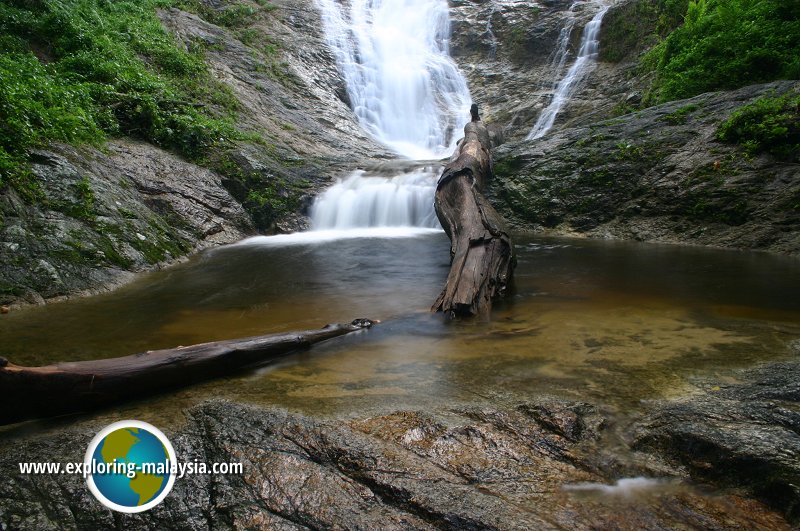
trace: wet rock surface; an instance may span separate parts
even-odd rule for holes
[[[97,427],[89,420],[63,430],[24,434],[31,426],[5,431],[0,461],[0,525],[5,529],[31,529],[44,527],[141,529],[154,528],[294,529],[321,528],[364,529],[546,529],[566,527],[627,529],[681,527],[716,529],[753,528],[786,529],[784,519],[761,504],[731,492],[709,496],[680,482],[685,475],[679,467],[670,472],[655,460],[629,464],[612,456],[603,442],[612,432],[607,414],[593,405],[546,398],[510,407],[468,406],[434,412],[402,411],[345,419],[320,419],[222,401],[204,403],[187,412],[188,424],[168,434],[181,461],[243,462],[244,475],[191,475],[177,481],[171,495],[157,508],[139,515],[114,514],[95,501],[78,476],[22,476],[15,472],[18,461],[80,461]],[[603,495],[604,485],[633,474],[659,475],[663,482],[651,482],[641,489],[611,489]],[[584,489],[573,492],[570,485]]]
[[[800,362],[774,364],[741,372],[737,376],[743,383],[725,384],[707,378],[694,383],[705,391],[682,400],[660,404],[637,425],[633,445],[637,450],[662,453],[674,462],[689,469],[693,477],[698,480],[745,487],[754,495],[767,501],[796,523],[800,520]]]
[[[717,141],[717,127],[737,108],[767,94],[780,94],[800,87],[797,82],[788,81],[748,87],[733,92],[704,94],[691,99],[668,103],[609,120],[555,132],[539,140],[506,144],[495,150],[495,175],[492,192],[495,207],[512,223],[522,228],[596,237],[672,243],[690,243],[726,247],[769,250],[796,255],[800,250],[800,233],[796,230],[800,217],[796,202],[800,193],[797,164],[779,162],[767,154],[748,158],[739,147]]]
[[[521,0],[512,2],[492,0],[481,2],[458,0],[450,3],[452,26],[451,54],[468,79],[473,99],[480,104],[484,120],[503,131],[507,139],[523,139],[532,128],[541,112],[550,102],[556,86],[576,57],[579,50],[582,31],[601,6],[596,2],[546,1]],[[614,54],[601,55],[603,49],[609,42],[612,36],[600,34],[601,56],[556,119],[554,129],[590,123],[610,116],[628,95],[639,90],[643,80],[632,74],[638,59],[637,49],[649,38],[650,25],[646,24],[630,44],[613,46]],[[635,0],[614,5],[605,17],[610,20],[629,18],[630,5],[642,3]],[[566,59],[560,63],[557,52],[562,31],[566,32]]]
[[[27,302],[36,303],[48,298],[84,291],[92,292],[130,277],[129,271],[147,269],[176,259],[191,251],[211,245],[234,241],[253,231],[252,222],[243,209],[222,186],[220,176],[202,167],[183,161],[164,151],[144,143],[118,140],[108,144],[103,151],[62,146],[34,153],[33,171],[41,181],[46,198],[43,205],[28,205],[11,191],[0,196],[0,208],[4,217],[0,235],[0,299],[7,301],[20,297]]]
[[[277,0],[267,15],[248,27],[252,45],[242,43],[240,32],[212,24],[193,14],[176,9],[160,12],[162,23],[187,47],[200,43],[206,50],[205,59],[214,76],[228,86],[242,105],[238,125],[244,129],[263,133],[270,145],[266,147],[257,146],[247,154],[258,160],[274,173],[290,178],[292,174],[318,172],[331,176],[332,165],[351,169],[358,161],[387,158],[392,156],[387,149],[369,137],[360,126],[346,99],[346,92],[333,55],[326,44],[322,30],[321,15],[313,0],[287,1]]]

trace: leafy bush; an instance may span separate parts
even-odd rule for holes
[[[242,136],[232,125],[237,103],[231,92],[211,77],[198,50],[186,51],[163,28],[156,14],[156,8],[171,5],[170,0],[37,0],[10,0],[0,3],[0,163],[0,188],[8,182],[31,198],[33,188],[25,162],[29,150],[50,140],[78,143],[100,143],[109,135],[129,135],[174,150],[192,159],[202,158],[207,151]]]
[[[653,65],[657,73],[657,80],[653,99],[657,102],[686,98],[705,92],[723,89],[732,89],[751,84],[779,79],[800,79],[800,2],[780,0],[696,0],[689,3],[683,24],[649,52],[644,62]],[[674,14],[681,8],[679,0],[672,0]]]
[[[718,131],[718,138],[724,141],[741,144],[750,155],[762,152],[768,152],[781,159],[800,162],[800,92],[794,92],[778,97],[762,98],[737,110],[732,116],[721,125]]]

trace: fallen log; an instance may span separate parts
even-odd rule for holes
[[[266,335],[152,351],[116,358],[89,361],[65,362],[39,367],[17,366],[0,357],[0,395],[4,404],[0,410],[0,425],[31,419],[84,411],[132,398],[138,398],[231,373],[242,368],[283,356],[328,339],[371,327],[374,322],[367,319],[356,319],[352,323],[328,325],[322,329]]]
[[[482,193],[493,174],[490,135],[478,114],[477,105],[473,104],[471,110],[472,120],[464,128],[465,136],[460,142],[438,181],[435,197],[435,209],[439,220],[451,241],[451,268],[444,288],[432,307],[433,312],[441,311],[450,316],[475,316],[488,317],[493,299],[504,294],[512,278],[515,261],[512,243],[502,218],[491,206]]]

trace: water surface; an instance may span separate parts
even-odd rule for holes
[[[351,416],[392,408],[424,408],[478,401],[513,403],[545,394],[604,403],[622,412],[635,409],[642,399],[692,393],[692,375],[716,375],[723,384],[731,379],[731,369],[791,355],[787,344],[800,336],[800,272],[794,259],[762,254],[676,246],[517,236],[518,264],[514,291],[508,301],[497,306],[491,322],[451,322],[427,312],[448,272],[448,241],[443,233],[427,231],[411,237],[342,239],[312,242],[260,239],[208,251],[179,266],[143,276],[137,282],[106,295],[13,312],[0,318],[0,354],[23,366],[118,356],[146,350],[281,331],[314,328],[363,316],[384,321],[374,329],[336,340],[251,371],[106,411],[110,417],[125,415],[163,423],[164,415],[180,421],[183,409],[207,398],[222,397],[278,406],[316,415]]]

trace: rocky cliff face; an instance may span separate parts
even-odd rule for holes
[[[97,289],[127,278],[126,272],[173,260],[201,247],[233,241],[254,230],[252,222],[244,210],[223,187],[219,175],[147,144],[129,141],[113,141],[103,151],[60,146],[34,153],[33,172],[41,179],[49,210],[27,204],[11,191],[0,197],[0,209],[3,214],[0,253],[3,268],[0,274],[0,299],[18,296],[31,303],[76,291]]]
[[[549,100],[558,78],[555,53],[562,30],[567,29],[567,65],[574,60],[583,27],[598,9],[598,2],[472,2],[464,0],[452,3],[453,29],[452,53],[469,77],[474,99],[481,104],[485,118],[503,131],[506,139],[517,140],[495,151],[497,177],[492,194],[497,207],[519,229],[646,241],[675,242],[799,253],[800,245],[796,229],[800,214],[798,210],[797,165],[777,161],[766,155],[754,158],[716,140],[717,127],[737,108],[765,94],[781,94],[798,85],[788,82],[699,97],[635,112],[650,81],[637,67],[640,56],[657,40],[658,13],[649,1],[632,0],[615,3],[606,14],[600,34],[599,61],[560,113],[548,136],[533,142],[522,141]]]
[[[223,27],[176,8],[159,13],[163,23],[186,48],[202,49],[213,76],[226,84],[240,103],[240,129],[262,136],[263,142],[242,142],[203,168],[150,145],[116,139],[103,149],[57,146],[35,153],[34,171],[44,185],[47,201],[32,206],[8,190],[0,196],[0,260],[0,305],[16,301],[40,302],[45,298],[97,289],[130,276],[130,272],[159,266],[204,246],[230,242],[249,234],[292,230],[306,227],[305,213],[317,191],[343,170],[393,156],[364,133],[348,106],[346,90],[322,35],[320,15],[313,1],[293,2],[278,0],[267,14],[237,27]],[[648,0],[628,0],[616,3],[606,15],[600,37],[600,61],[561,113],[550,136],[533,143],[519,142],[497,150],[498,174],[494,195],[505,215],[521,229],[545,229],[594,236],[682,242],[796,252],[796,167],[762,157],[747,161],[734,148],[716,142],[713,128],[737,106],[770,89],[758,87],[671,104],[608,120],[637,106],[647,81],[634,70],[639,56],[652,42],[657,22]],[[556,45],[565,37],[568,66],[575,56],[583,28],[599,8],[600,2],[457,0],[451,2],[452,33],[451,52],[467,76],[484,118],[508,139],[522,140],[548,102],[558,79]],[[232,2],[201,2],[208,12],[224,13]]]
[[[474,99],[481,106],[484,120],[502,128],[507,138],[523,138],[531,129],[540,113],[550,102],[555,86],[578,53],[583,29],[600,8],[601,2],[546,1],[523,0],[511,2],[492,0],[484,2],[458,0],[451,3],[452,32],[451,53],[467,76]],[[635,99],[642,81],[631,75],[643,45],[656,24],[645,21],[640,37],[614,46],[611,53],[602,54],[604,47],[611,44],[612,36],[601,34],[601,58],[556,119],[555,128],[588,123],[607,117],[627,98]],[[605,16],[604,25],[616,26],[615,21],[628,16],[629,6],[638,2],[627,1],[614,5]],[[563,38],[566,43],[566,62],[560,65],[559,44]]]
[[[766,94],[780,94],[800,88],[798,82],[781,82],[724,93],[705,94],[688,100],[673,102],[590,125],[564,129],[536,141],[509,143],[495,150],[496,174],[492,192],[499,210],[518,227],[608,238],[634,239],[641,241],[676,242],[774,251],[792,254],[800,254],[800,236],[796,229],[800,220],[800,187],[797,164],[780,162],[768,155],[749,157],[739,148],[716,140],[717,127],[738,107]]]

